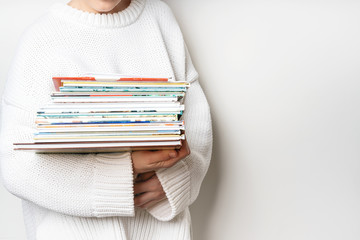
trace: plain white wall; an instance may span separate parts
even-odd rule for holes
[[[212,163],[198,199],[191,208],[193,218],[194,236],[196,240],[240,239],[247,240],[360,240],[360,44],[360,2],[353,0],[198,0],[165,0],[173,9],[182,29],[196,67],[201,77],[201,82],[211,106],[214,132],[214,151]],[[26,25],[38,16],[54,1],[40,0],[30,2],[18,0],[2,4],[0,49],[0,77],[3,84],[20,33]],[[25,239],[19,201],[0,187],[0,239]]]

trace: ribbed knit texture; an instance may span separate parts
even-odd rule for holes
[[[158,0],[132,0],[128,8],[118,13],[110,14],[97,14],[85,12],[60,3],[55,4],[23,33],[6,83],[2,101],[0,144],[1,176],[5,187],[13,194],[23,199],[23,210],[28,239],[137,239],[141,240],[152,239],[191,239],[191,221],[188,207],[198,196],[201,184],[209,165],[212,146],[212,136],[210,112],[207,101],[198,81],[198,75],[192,63],[180,30],[172,13],[166,4]],[[186,123],[186,134],[191,151],[190,155],[170,168],[157,171],[157,175],[165,191],[167,198],[150,209],[144,210],[135,208],[133,198],[133,175],[130,153],[68,154],[39,154],[23,151],[14,151],[12,143],[31,140],[35,127],[36,109],[50,101],[50,95],[53,90],[51,76],[75,76],[88,72],[134,74],[172,77],[176,80],[192,82],[185,99],[185,113],[183,117]]]

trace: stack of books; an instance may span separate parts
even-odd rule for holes
[[[14,143],[16,150],[33,150],[39,153],[79,153],[114,152],[136,150],[146,150],[177,149],[181,147],[181,141],[185,138],[184,133],[185,128],[184,123],[180,118],[184,110],[183,100],[190,83],[177,81],[166,78],[103,76],[93,76],[83,77],[53,77],[55,90],[51,95],[51,102],[38,110],[36,120],[36,129],[32,142]]]

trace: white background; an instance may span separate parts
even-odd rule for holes
[[[201,77],[201,82],[211,106],[214,132],[214,151],[212,163],[198,199],[191,208],[195,240],[243,239],[248,240],[360,240],[360,33],[360,1],[344,0],[187,0],[165,0],[173,9],[182,29],[196,67]],[[0,78],[2,87],[19,37],[23,29],[50,6],[55,0],[41,0],[31,1],[19,0],[1,2],[0,29]],[[20,201],[0,187],[0,239],[24,239],[24,228],[22,220]]]

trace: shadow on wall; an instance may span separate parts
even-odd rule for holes
[[[199,196],[195,202],[191,205],[190,210],[191,208],[193,239],[196,240],[204,240],[209,239],[207,235],[210,224],[211,217],[213,214],[213,210],[215,207],[218,196],[218,189],[220,182],[220,163],[218,159],[221,155],[219,144],[221,142],[219,138],[217,122],[213,113],[212,115],[213,139],[213,149],[211,162],[207,173],[201,187]]]

